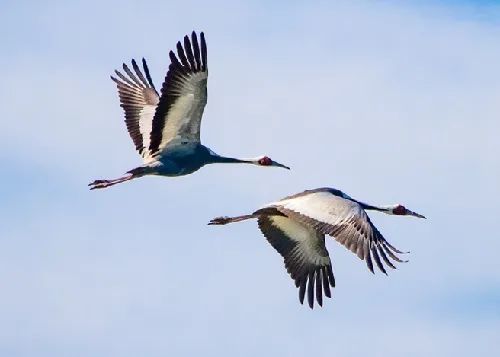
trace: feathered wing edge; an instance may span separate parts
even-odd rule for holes
[[[335,287],[335,281],[330,258],[324,244],[324,235],[320,233],[315,232],[308,227],[292,221],[291,219],[282,215],[259,215],[258,221],[258,225],[261,231],[268,241],[273,247],[283,258],[287,271],[295,282],[296,287],[299,288],[299,301],[303,303],[307,291],[307,300],[311,309],[314,305],[314,296],[321,307],[323,303],[323,293],[328,298],[332,297],[330,287]],[[306,232],[308,238],[304,241],[299,241],[289,233],[280,228],[280,224],[292,225],[296,230],[302,230],[301,235]]]
[[[125,114],[125,122],[130,136],[133,141],[137,151],[144,157],[147,156],[145,142],[144,137],[150,135],[149,131],[145,132],[141,125],[141,120],[153,121],[153,111],[149,110],[151,114],[145,112],[145,107],[155,108],[159,101],[159,97],[152,81],[146,60],[143,57],[142,63],[146,78],[133,58],[132,65],[133,71],[131,71],[127,64],[123,63],[122,68],[126,75],[115,69],[116,76],[110,76],[117,86],[120,102]]]
[[[196,34],[193,30],[190,41],[188,36],[184,37],[183,44],[179,41],[176,47],[177,51],[177,55],[172,51],[169,52],[171,63],[161,89],[161,93],[160,100],[154,115],[151,132],[149,150],[153,154],[159,151],[163,141],[164,129],[167,124],[167,118],[171,109],[175,104],[179,97],[183,95],[183,86],[190,86],[189,79],[199,73],[207,71],[207,48],[204,33],[200,33],[201,48]],[[206,81],[205,83],[205,103],[202,103],[199,118],[194,118],[198,121],[201,120],[201,116],[206,102]]]

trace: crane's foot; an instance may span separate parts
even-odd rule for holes
[[[208,224],[209,225],[224,225],[229,223],[238,222],[254,218],[256,218],[259,216],[252,214],[248,215],[245,215],[233,217],[223,216],[212,219]]]
[[[211,220],[208,224],[209,225],[224,225],[231,222],[231,217],[224,216],[222,217],[217,217]]]
[[[88,185],[90,188],[90,190],[101,189],[109,187],[114,185],[120,183],[130,180],[135,177],[133,176],[135,175],[129,174],[129,175],[118,178],[119,179],[109,180],[102,179],[100,180],[96,180]]]

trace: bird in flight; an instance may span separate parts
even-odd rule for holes
[[[381,206],[374,206],[356,200],[337,189],[329,188],[320,188],[302,192],[265,205],[251,214],[233,217],[217,217],[210,221],[208,225],[221,225],[256,218],[261,231],[271,245],[284,259],[285,266],[299,291],[299,299],[302,305],[307,291],[308,303],[311,309],[314,305],[314,295],[318,304],[322,306],[324,296],[331,298],[331,288],[336,287],[330,257],[325,245],[325,235],[329,235],[366,262],[368,269],[374,274],[374,262],[380,271],[387,275],[386,266],[396,270],[395,262],[406,262],[397,255],[407,253],[399,250],[387,242],[368,217],[366,210],[373,210],[393,215],[410,216],[426,218],[422,215],[414,212],[401,205]]]
[[[144,164],[127,172],[124,176],[114,179],[96,180],[89,184],[91,190],[104,188],[147,175],[180,176],[195,172],[206,164],[221,163],[241,163],[269,167],[290,168],[265,156],[243,159],[220,156],[200,143],[200,124],[207,98],[207,49],[204,33],[201,31],[199,42],[197,34],[193,31],[190,38],[185,36],[183,42],[177,42],[177,57],[172,50],[169,54],[171,62],[159,95],[153,83],[146,61],[142,60],[143,73],[136,62],[132,60],[132,71],[127,65],[123,64],[124,75],[119,71],[115,71],[117,77],[110,77],[116,83],[121,104],[125,114],[125,122],[130,136],[137,150],[143,159]]]

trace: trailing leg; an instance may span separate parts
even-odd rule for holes
[[[124,176],[114,179],[104,179],[96,180],[89,184],[90,190],[101,189],[105,188],[121,183],[146,175],[148,167],[138,167],[127,172]]]
[[[211,220],[208,224],[209,225],[224,225],[230,223],[238,222],[258,217],[258,215],[251,214],[249,215],[245,215],[233,217],[226,217],[228,216],[221,217],[217,217]]]

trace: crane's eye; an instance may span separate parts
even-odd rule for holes
[[[272,164],[272,160],[269,157],[265,156],[264,157],[258,160],[259,165],[266,166],[268,166]]]

